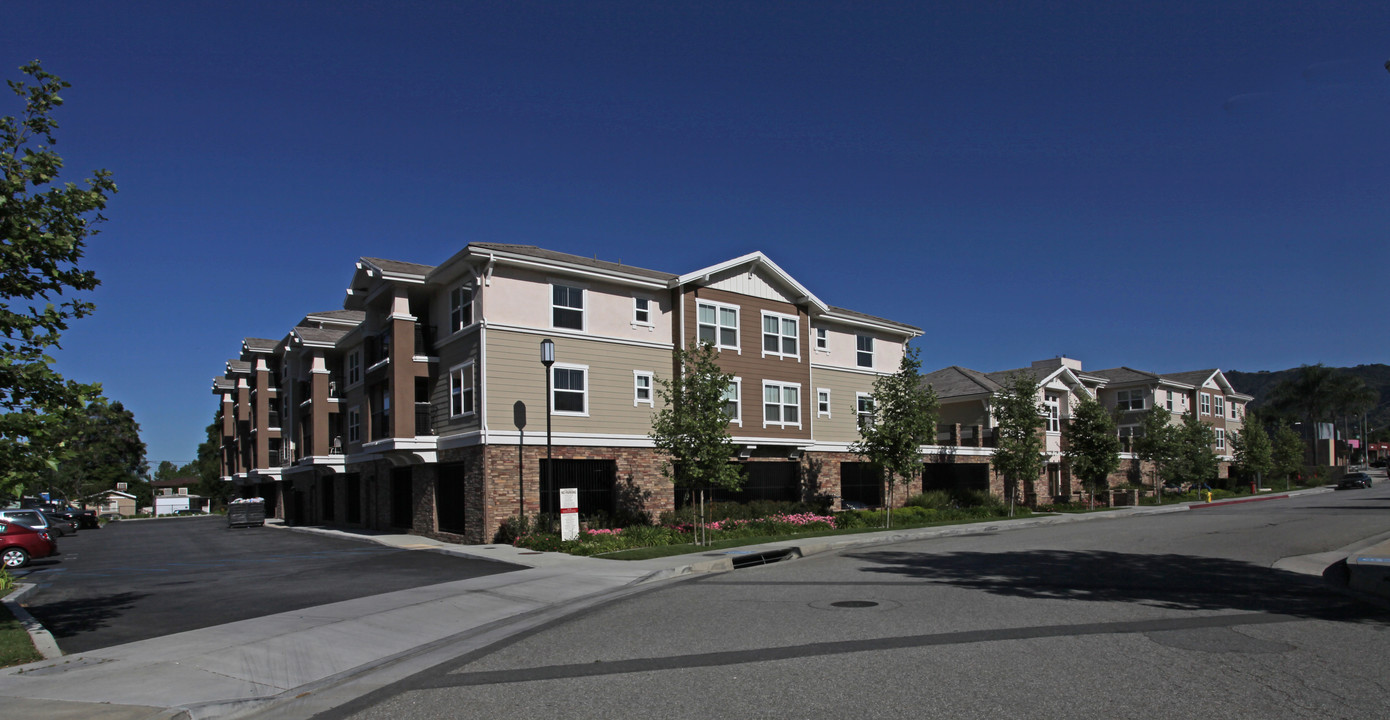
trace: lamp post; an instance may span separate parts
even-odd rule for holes
[[[551,405],[551,367],[555,361],[554,342],[548,338],[541,341],[541,362],[545,369],[546,383],[545,399],[546,415],[546,464],[541,477],[543,482],[547,477],[550,470],[552,448],[551,427],[552,410]]]

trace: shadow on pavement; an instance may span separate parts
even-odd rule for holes
[[[55,638],[65,638],[106,628],[114,620],[133,607],[136,601],[148,597],[148,593],[126,592],[95,597],[49,602],[30,608],[31,612]]]
[[[1156,607],[1186,610],[1233,610],[1263,612],[1329,620],[1387,620],[1385,613],[1330,592],[1318,578],[1227,559],[1177,555],[1143,555],[1104,551],[1038,550],[996,553],[962,552],[935,554],[896,552],[863,552],[848,556],[872,564],[863,571],[903,576],[1019,598],[1141,603]]]

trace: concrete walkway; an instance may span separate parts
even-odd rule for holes
[[[845,549],[956,535],[1090,521],[1125,516],[1189,511],[1204,504],[1176,504],[935,528],[910,529],[806,539],[635,562],[618,561],[527,551],[504,545],[461,546],[416,536],[304,527],[283,529],[352,538],[410,550],[448,553],[524,565],[525,570],[377,595],[147,640],[0,670],[0,705],[9,718],[216,718],[249,717],[305,718],[442,662],[568,615],[674,579],[732,570],[737,560],[773,555],[806,556]],[[1349,568],[1364,565],[1379,573],[1390,570],[1390,542],[1348,560]],[[1264,496],[1268,499],[1329,491],[1317,489]],[[1367,582],[1390,598],[1390,582]]]

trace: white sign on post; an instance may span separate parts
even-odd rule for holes
[[[578,494],[577,488],[560,488],[561,537],[562,541],[578,540],[579,535]]]

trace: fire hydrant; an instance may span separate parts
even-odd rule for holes
[[[1212,502],[1212,492],[1207,490],[1206,494],[1207,498],[1207,502],[1210,503]]]

